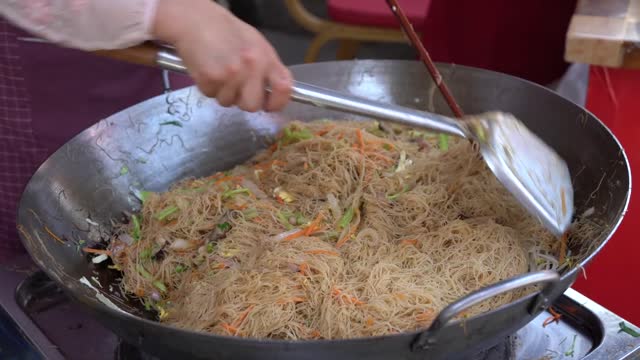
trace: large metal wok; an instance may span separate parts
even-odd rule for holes
[[[119,221],[125,212],[133,212],[140,206],[133,193],[139,190],[162,191],[181,178],[204,176],[242,162],[264,147],[288,119],[355,118],[344,114],[300,104],[292,104],[282,114],[248,113],[232,108],[224,108],[199,94],[195,88],[187,88],[148,100],[101,121],[77,136],[52,155],[37,171],[25,189],[19,208],[18,224],[24,244],[37,264],[73,297],[89,309],[107,326],[124,339],[152,353],[171,358],[186,357],[220,359],[370,359],[467,358],[472,353],[495,344],[530,321],[571,285],[580,270],[602,247],[622,220],[630,196],[630,171],[623,149],[606,127],[590,113],[547,89],[510,76],[477,69],[448,65],[439,65],[444,77],[462,107],[469,113],[497,110],[512,112],[568,161],[574,181],[576,214],[594,207],[593,219],[607,225],[604,235],[569,249],[583,258],[579,266],[559,276],[549,272],[530,273],[483,289],[460,300],[443,310],[430,328],[411,333],[349,340],[297,342],[235,338],[181,330],[147,319],[134,300],[124,301],[113,282],[113,274],[104,269],[92,274],[96,268],[78,249],[108,238],[112,221]],[[292,70],[297,80],[381,101],[447,114],[447,108],[421,63],[404,61],[347,61],[293,66]],[[535,293],[488,313],[461,321],[453,318],[471,304],[502,292],[536,284],[540,285]]]

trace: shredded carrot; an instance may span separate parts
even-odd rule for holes
[[[289,235],[282,240],[286,241],[290,241],[303,236],[304,235],[306,230],[304,229],[297,231]]]
[[[164,223],[162,223],[163,228],[164,227],[166,227],[175,225],[179,222],[177,221],[179,220],[175,219],[168,222]]]
[[[349,302],[352,304],[357,305],[362,305],[366,303],[362,301],[357,298],[358,297],[353,296],[349,298]]]
[[[362,301],[360,301],[357,297],[353,296],[349,296],[345,294],[339,289],[333,286],[332,291],[332,295],[338,299],[342,301],[356,305],[361,305],[366,303]]]
[[[554,307],[549,307],[549,311],[552,315],[546,319],[545,320],[542,325],[544,327],[554,322],[558,323],[560,319],[562,316],[563,315],[558,313],[552,308]]]
[[[290,241],[303,236],[308,236],[318,231],[319,229],[319,223],[322,221],[323,217],[321,213],[320,213],[312,223],[311,223],[305,228],[289,235],[282,240],[286,241]]]
[[[306,298],[304,297],[299,296],[295,296],[287,299],[281,299],[277,301],[278,304],[295,303],[300,303],[306,301]]]
[[[398,293],[394,294],[395,297],[400,300],[404,300],[408,297],[405,294],[401,293]]]
[[[371,145],[375,145],[379,144],[386,145],[392,150],[395,149],[395,146],[391,143],[387,141],[382,139],[380,140],[373,138],[375,139],[368,139],[367,142],[367,147],[371,147]]]
[[[233,210],[243,210],[247,208],[248,206],[245,204],[239,205],[231,204],[227,204],[226,207]]]
[[[310,334],[311,338],[319,338],[321,337],[321,333],[317,330],[313,330]]]
[[[310,275],[310,268],[308,264],[306,263],[302,263],[298,265],[298,271],[304,275]]]
[[[356,128],[356,133],[358,141],[360,152],[363,152],[365,147],[364,139],[363,136],[362,132],[360,128],[358,128],[357,130]]]
[[[218,185],[224,182],[232,181],[234,182],[243,180],[241,176],[226,176],[216,180],[215,185]]]
[[[323,218],[323,214],[320,212],[314,220],[309,224],[305,230],[304,235],[306,236],[310,235],[315,232],[319,229],[319,224],[322,222]]]
[[[567,239],[568,237],[566,232],[561,238],[560,241],[560,251],[558,259],[559,263],[562,264],[565,260],[567,249]]]
[[[205,178],[205,180],[213,180],[221,177],[225,173],[219,172],[215,174]]]
[[[374,319],[372,317],[368,317],[366,321],[367,328],[368,327],[372,327],[374,324]]]
[[[221,326],[228,332],[232,335],[236,335],[238,331],[239,330],[235,327],[227,323],[221,323]]]
[[[334,124],[328,126],[323,129],[322,129],[317,132],[316,133],[317,136],[322,136],[326,134],[331,131],[331,130],[335,128],[336,125],[332,125]]]
[[[341,140],[344,136],[344,133],[343,132],[339,132],[337,138],[337,140]]]
[[[395,161],[389,157],[386,156],[382,154],[372,151],[368,152],[366,152],[366,155],[370,155],[377,158],[382,160],[386,162],[387,163],[395,163]]]
[[[310,169],[309,168],[309,166],[308,162],[305,161],[303,165],[303,169],[306,170]]]
[[[434,317],[435,317],[435,313],[434,309],[429,308],[424,311],[416,316],[416,320],[419,322],[426,322],[433,321]]]
[[[340,248],[353,236],[357,229],[357,226],[355,226],[351,225],[351,227],[348,233],[341,239],[336,243],[336,248]]]
[[[134,292],[136,296],[141,297],[143,297],[145,294],[145,292],[143,288],[137,287],[139,288],[136,288],[135,292]]]
[[[268,149],[271,153],[274,153],[278,148],[278,142],[276,142],[272,144]]]
[[[58,242],[62,244],[65,244],[65,241],[64,241],[53,233],[46,225],[44,228],[44,229],[50,236]]]
[[[97,254],[102,254],[106,255],[111,256],[112,252],[108,250],[96,249],[85,247],[81,249],[86,253]]]
[[[232,324],[233,327],[239,328],[245,320],[249,314],[253,309],[256,306],[254,305],[250,305]]]
[[[216,269],[223,269],[227,267],[228,266],[223,263],[219,263],[216,267]]]
[[[401,245],[404,246],[413,245],[413,246],[417,245],[417,239],[406,239],[401,241]]]
[[[322,249],[314,249],[316,250],[311,250],[305,251],[305,253],[315,255],[322,255],[339,256],[339,253],[338,253],[334,251]]]

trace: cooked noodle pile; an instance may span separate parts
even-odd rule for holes
[[[233,170],[206,178],[184,180],[165,193],[142,193],[143,209],[113,237],[109,247],[115,264],[123,271],[123,290],[138,296],[149,307],[158,311],[160,321],[182,328],[243,337],[289,339],[329,339],[371,336],[412,330],[428,326],[443,307],[471,291],[532,269],[559,269],[567,264],[557,262],[557,240],[525,212],[489,171],[468,141],[371,122],[319,122],[290,124],[273,147]],[[486,311],[512,301],[523,293],[510,293],[483,304],[473,311]]]

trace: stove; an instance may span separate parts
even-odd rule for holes
[[[33,265],[27,256],[16,260],[10,265],[0,265],[0,359],[32,360],[41,359],[150,360],[155,358],[130,345],[102,326],[87,312],[67,298],[60,288]],[[622,326],[632,332],[640,332],[638,328],[574,290],[570,289],[554,303],[553,308],[562,315],[561,320],[543,327],[543,323],[552,315],[546,311],[525,327],[496,346],[473,356],[473,360],[500,360],[504,359],[527,360],[585,359],[590,360],[613,359],[640,359],[640,338],[623,331]]]

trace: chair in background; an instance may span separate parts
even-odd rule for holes
[[[285,4],[293,19],[307,30],[315,34],[315,37],[308,48],[305,57],[305,63],[316,61],[321,48],[328,42],[334,40],[338,41],[337,59],[341,60],[354,59],[361,42],[409,43],[407,39],[399,27],[398,21],[389,9],[385,0],[327,0],[327,7],[329,19],[323,19],[313,14],[306,9],[300,0],[285,0]],[[417,32],[421,31],[426,19],[431,0],[399,0],[400,4]]]

